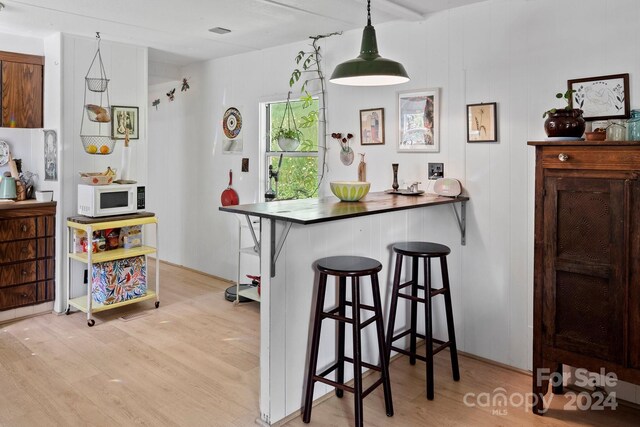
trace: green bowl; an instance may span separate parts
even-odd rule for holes
[[[329,183],[332,193],[342,201],[357,201],[364,197],[370,190],[370,182],[348,181],[334,181]]]

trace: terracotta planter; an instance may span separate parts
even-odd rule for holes
[[[545,131],[548,137],[581,137],[585,130],[585,121],[582,115],[583,111],[579,109],[565,110],[567,109],[559,109],[554,113],[550,113],[544,124]]]

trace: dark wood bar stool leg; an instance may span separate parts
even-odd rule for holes
[[[416,358],[417,326],[417,301],[413,298],[410,305],[410,320],[411,324],[410,329],[410,364],[415,366]],[[418,271],[419,257],[412,257],[412,274],[411,294],[415,299],[418,295]]]
[[[425,257],[424,260],[425,288],[425,321],[426,361],[426,382],[427,400],[434,400],[434,377],[433,354],[432,311],[431,284],[431,257]]]
[[[317,296],[316,309],[314,316],[314,323],[312,335],[312,341],[310,359],[308,370],[303,415],[303,422],[309,423],[310,419],[313,399],[314,383],[314,377],[316,373],[318,356],[322,322],[323,318],[322,315],[326,290],[327,275],[321,272],[319,279],[319,287]]]
[[[391,347],[393,342],[394,328],[396,318],[398,299],[398,295],[402,268],[403,258],[403,254],[396,254],[394,275],[389,314],[388,326],[387,330],[386,341],[387,360],[390,360]]]
[[[363,427],[363,401],[362,392],[361,343],[361,337],[360,305],[359,282],[359,277],[356,276],[351,278],[352,284],[352,308],[353,330],[353,357],[354,379],[354,396],[355,418],[355,423],[356,427]]]
[[[386,412],[387,416],[393,416],[393,407],[389,374],[389,365],[385,343],[382,310],[379,283],[377,273],[371,276],[375,312],[376,320],[377,339],[379,351],[381,371],[382,378]]]
[[[447,324],[450,355],[451,359],[452,371],[454,381],[459,381],[460,377],[456,342],[452,306],[451,293],[446,256],[440,257],[441,270],[443,281],[443,286],[446,290],[444,293]]]
[[[337,358],[338,365],[336,373],[336,382],[340,384],[344,384],[345,334],[345,322],[338,322],[338,328],[337,347],[338,353]],[[340,275],[339,280],[338,294],[339,293],[338,301],[339,307],[339,316],[345,317],[346,307],[346,277]],[[343,389],[336,388],[335,393],[338,398],[342,398],[344,393]]]

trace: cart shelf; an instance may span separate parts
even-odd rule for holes
[[[250,288],[242,290],[238,290],[238,296],[240,297],[244,297],[250,299],[254,301],[260,302],[260,296],[258,293],[258,288],[256,287],[250,287]]]
[[[98,312],[107,310],[144,301],[156,298],[156,293],[152,291],[148,291],[145,295],[132,299],[116,303],[106,305],[94,302],[92,304],[92,312]],[[87,296],[83,295],[69,300],[69,305],[75,308],[84,312],[88,312],[87,301]]]
[[[148,246],[142,246],[128,249],[121,248],[103,252],[98,252],[92,253],[91,262],[96,263],[129,258],[138,256],[151,254],[156,252],[156,248]],[[88,253],[69,253],[69,258],[86,263],[88,262]]]

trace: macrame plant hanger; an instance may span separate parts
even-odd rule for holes
[[[111,154],[116,143],[110,134],[112,117],[110,117],[110,104],[108,88],[109,79],[107,78],[101,54],[100,46],[101,40],[99,32],[96,31],[97,49],[85,77],[84,99],[81,123],[80,136],[85,152],[89,154],[102,155]],[[85,114],[88,120],[85,123]],[[87,100],[95,102],[90,104]],[[106,104],[102,103],[106,98]]]
[[[279,129],[283,129],[285,119],[287,122],[287,129],[291,130],[295,130],[296,138],[286,138],[280,137],[278,140],[278,144],[282,151],[295,151],[300,144],[299,137],[298,138],[299,132],[295,119],[290,101],[291,91],[289,91],[288,94],[284,112]]]

